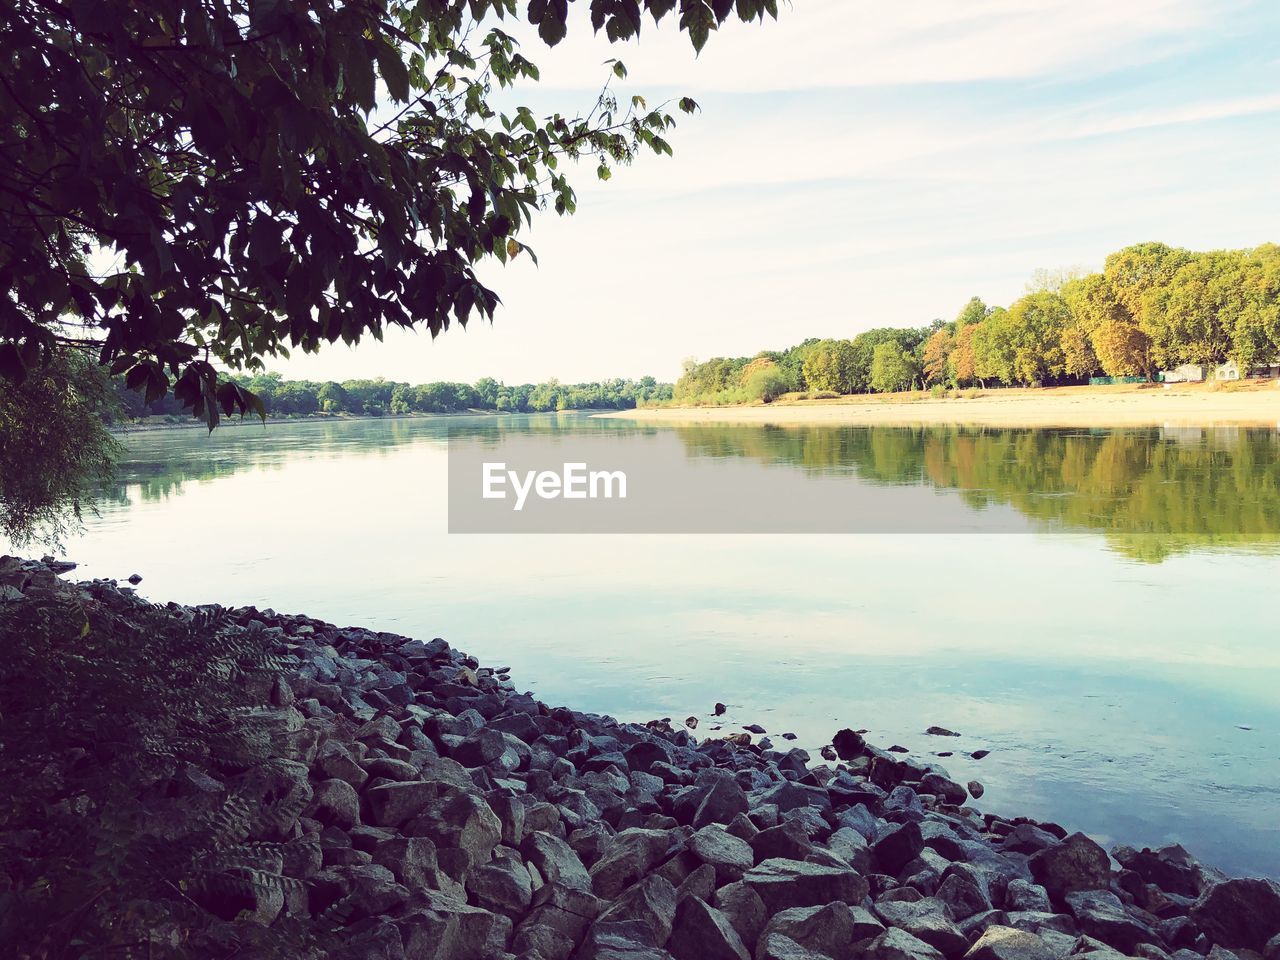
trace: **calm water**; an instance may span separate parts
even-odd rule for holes
[[[793,730],[813,752],[841,726],[866,727],[873,742],[905,745],[918,755],[955,750],[944,763],[956,779],[984,782],[986,810],[1052,819],[1110,842],[1153,844],[1176,840],[1229,871],[1280,876],[1280,561],[1272,535],[1280,529],[1280,435],[1273,431],[985,431],[824,428],[673,427],[689,457],[791,472],[807,482],[889,486],[1021,517],[1028,533],[925,535],[449,535],[446,531],[446,431],[633,430],[621,422],[565,417],[312,423],[134,434],[118,488],[67,551],[86,576],[144,576],[141,592],[156,599],[265,606],[424,637],[442,636],[491,664],[510,664],[517,682],[547,700],[636,720],[700,715],[705,734],[713,702],[727,702],[729,724],[760,722],[774,735]],[[964,734],[944,741],[921,733],[933,723]],[[980,747],[993,752],[980,762],[965,756]]]

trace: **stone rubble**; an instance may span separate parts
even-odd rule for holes
[[[703,740],[660,720],[644,726],[543,704],[437,637],[429,642],[249,608],[234,612],[241,624],[261,623],[298,666],[271,692],[272,710],[292,746],[264,790],[301,792],[306,803],[295,820],[260,824],[259,838],[286,841],[298,852],[279,864],[288,895],[266,895],[227,924],[269,924],[282,916],[306,918],[340,904],[348,919],[343,954],[368,960],[571,960],[1061,960],[1078,957],[1094,960],[1280,960],[1280,886],[1266,880],[1225,878],[1174,846],[1154,851],[1117,847],[1113,859],[1094,840],[1052,824],[980,814],[943,768],[876,748],[850,729],[833,736],[834,765],[814,765],[805,750],[764,748],[741,737]],[[96,596],[128,593],[97,580],[80,588]],[[208,789],[222,789],[215,772],[205,771]]]

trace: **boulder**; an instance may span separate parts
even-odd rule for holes
[[[1110,864],[1108,855],[1102,847],[1082,833],[1075,833],[1060,842],[1041,850],[1030,858],[1029,866],[1034,879],[1043,886],[1053,900],[1060,900],[1070,893],[1085,890],[1106,890],[1109,884]]]
[[[769,917],[769,912],[762,898],[748,885],[740,881],[722,887],[715,892],[712,902],[728,919],[745,944],[755,944]]]
[[[964,956],[964,960],[1058,960],[1058,956],[1042,938],[1032,933],[1001,925],[993,925],[987,927]]]
[[[1064,901],[1084,933],[1097,938],[1128,955],[1140,943],[1154,943],[1159,940],[1151,926],[1131,916],[1117,896],[1107,890],[1084,890],[1067,894]]]
[[[861,903],[869,891],[867,880],[852,869],[821,865],[785,859],[769,859],[745,873],[742,881],[759,895],[770,915],[787,908],[821,905],[837,901],[853,904]]]
[[[466,888],[470,901],[483,909],[505,915],[514,919],[522,918],[532,903],[532,884],[530,874],[521,861],[504,858],[494,860],[471,871],[466,880]]]
[[[871,844],[871,850],[876,863],[884,873],[895,876],[909,863],[918,857],[924,848],[923,835],[919,824],[914,822],[893,825],[879,834],[875,842]]]
[[[691,822],[696,829],[711,823],[728,824],[740,813],[748,813],[749,805],[745,791],[731,777],[722,777],[715,780],[699,802]]]
[[[861,960],[943,960],[943,955],[933,947],[902,930],[890,928],[863,945],[861,949]]]
[[[527,836],[521,846],[521,852],[527,861],[537,868],[542,877],[549,883],[587,892],[592,892],[592,879],[575,851],[563,840],[551,834],[536,830]]]
[[[653,943],[658,946],[665,944],[671,934],[677,904],[675,887],[662,876],[652,875],[643,879],[626,890],[598,916],[596,923],[605,923],[630,920],[638,920],[644,923],[653,934]]]
[[[688,896],[679,902],[667,948],[677,960],[750,960],[751,954],[728,916],[696,896]]]
[[[1191,916],[1214,943],[1230,948],[1237,947],[1262,951],[1271,939],[1280,933],[1280,885],[1265,879],[1232,879],[1218,882],[1210,886],[1191,907]]]
[[[740,879],[744,873],[754,865],[753,845],[731,834],[718,824],[710,824],[697,831],[689,838],[688,849],[704,864],[708,864],[714,869],[717,885],[722,885]]]
[[[783,910],[770,919],[757,945],[756,960],[801,960],[805,958],[842,958],[850,956],[853,943],[878,936],[884,932],[884,927],[863,908],[836,902],[827,905]]]

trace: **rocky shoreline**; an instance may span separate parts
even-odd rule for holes
[[[872,746],[851,729],[835,733],[823,764],[799,749],[776,749],[744,733],[702,740],[661,720],[642,726],[541,703],[515,687],[504,669],[485,667],[437,637],[430,642],[250,608],[229,611],[237,624],[265,632],[289,665],[264,692],[258,719],[276,731],[282,746],[267,778],[255,771],[254,788],[286,813],[255,824],[250,839],[280,844],[274,878],[234,903],[210,904],[206,942],[241,942],[252,929],[321,917],[341,919],[341,948],[324,955],[393,960],[520,958],[535,960],[843,960],[1058,960],[1064,958],[1171,960],[1280,960],[1280,887],[1268,880],[1226,878],[1176,848],[1112,851],[1054,824],[982,815],[944,769]],[[28,562],[6,574],[6,600],[74,592],[81,601],[122,608],[146,603],[110,580],[68,585],[43,564]],[[232,773],[211,769],[184,771],[186,795],[244,789]],[[172,617],[191,618],[200,610],[169,604]]]

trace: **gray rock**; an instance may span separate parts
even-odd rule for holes
[[[523,862],[504,858],[492,861],[471,871],[466,880],[466,889],[472,902],[483,909],[503,914],[514,919],[522,918],[528,910],[532,901],[532,885],[530,875]]]
[[[1029,865],[1032,875],[1046,890],[1052,899],[1060,900],[1070,893],[1085,890],[1104,890],[1108,888],[1110,869],[1108,855],[1102,847],[1082,833],[1077,833],[1052,846],[1044,849],[1032,856]]]
[[[356,761],[344,745],[334,740],[327,740],[319,748],[313,763],[325,777],[343,780],[357,788],[361,787],[368,779],[369,775]]]
[[[982,886],[959,873],[951,873],[944,878],[933,896],[945,905],[949,914],[953,919],[962,920],[979,913],[990,910],[992,906],[989,896]]]
[[[1037,911],[1048,912],[1052,909],[1047,891],[1041,886],[1022,879],[1016,878],[1010,881],[1006,889],[1005,900],[1006,909],[1012,911]]]
[[[883,872],[895,876],[909,863],[919,857],[924,848],[923,836],[919,824],[914,822],[892,825],[878,836],[871,848],[876,863]]]
[[[679,840],[669,831],[632,828],[622,831],[610,840],[599,859],[589,871],[593,892],[602,899],[611,900],[646,874],[672,852]]]
[[[740,881],[719,888],[715,893],[712,902],[729,920],[745,944],[755,944],[769,917],[769,912],[762,898],[748,885]]]
[[[670,960],[671,955],[653,943],[652,936],[646,925],[639,921],[630,920],[596,924],[590,929],[585,940],[575,955],[576,960]]]
[[[840,827],[827,839],[827,845],[832,853],[864,875],[872,871],[873,858],[869,846],[861,833],[851,827]]]
[[[405,828],[405,832],[414,836],[430,836],[439,848],[450,847],[465,851],[473,864],[488,861],[502,836],[501,823],[483,798],[477,794],[455,791],[445,793],[430,802]]]
[[[749,960],[751,954],[728,916],[695,895],[680,900],[667,947],[676,960]]]
[[[850,868],[840,868],[784,859],[769,859],[746,872],[742,881],[754,890],[763,901],[769,914],[788,908],[821,905],[837,901],[853,904],[861,903],[869,889],[866,879]]]
[[[841,958],[850,956],[853,943],[878,936],[884,932],[883,925],[862,908],[835,901],[827,905],[783,910],[770,919],[757,945],[756,960],[811,960],[815,958]]]
[[[1151,926],[1138,920],[1129,914],[1117,896],[1107,890],[1083,890],[1067,894],[1064,900],[1083,932],[1097,938],[1127,954],[1131,952],[1139,943],[1152,943],[1158,939]]]
[[[511,934],[512,925],[509,919],[435,892],[427,892],[422,898],[423,906],[396,922],[403,936],[405,956],[418,960],[484,960],[504,954]]]
[[[979,799],[984,795],[985,789],[982,783],[976,780],[970,780],[967,785],[968,793],[975,799]]]
[[[964,956],[964,960],[1058,960],[1057,955],[1042,938],[1034,934],[1001,925],[988,926]]]
[[[371,822],[378,826],[398,827],[414,818],[441,794],[442,784],[437,781],[408,781],[382,784],[368,788],[365,792],[365,799],[369,809]]]
[[[698,805],[692,820],[693,826],[699,828],[711,823],[729,824],[739,813],[748,813],[749,805],[745,791],[730,777],[723,777],[717,779],[707,791]]]
[[[1262,952],[1271,939],[1280,933],[1280,886],[1272,881],[1260,879],[1233,879],[1218,882],[1207,889],[1191,908],[1191,916],[1215,943],[1228,947],[1239,947]]]
[[[804,860],[813,852],[814,848],[804,827],[797,821],[787,821],[760,831],[750,840],[750,849],[754,856],[753,862],[761,862],[768,859],[779,858]]]
[[[527,836],[521,846],[521,852],[527,860],[537,868],[543,878],[549,883],[587,892],[592,892],[592,879],[575,851],[563,839],[539,830]]]
[[[354,787],[346,780],[334,778],[325,780],[314,786],[312,799],[304,811],[305,815],[313,818],[326,825],[346,829],[356,826],[360,821],[360,799]]]
[[[695,896],[710,903],[716,888],[716,872],[712,866],[704,863],[699,865],[682,880],[677,887],[677,899],[678,903],[690,896]]]
[[[942,960],[943,955],[935,948],[902,930],[890,928],[863,945],[861,954],[862,960]]]
[[[753,845],[729,833],[722,827],[716,824],[710,824],[695,832],[688,840],[688,848],[701,862],[714,868],[717,885],[721,885],[741,879],[742,875],[754,865]]]
[[[435,845],[428,837],[394,837],[376,843],[371,852],[373,862],[390,869],[396,881],[413,891],[425,889],[434,889],[462,898],[463,894],[461,886],[439,868]]]
[[[646,924],[652,932],[654,943],[658,946],[665,944],[671,934],[677,904],[675,887],[663,877],[652,875],[645,878],[626,890],[598,916],[597,923],[638,920]]]

